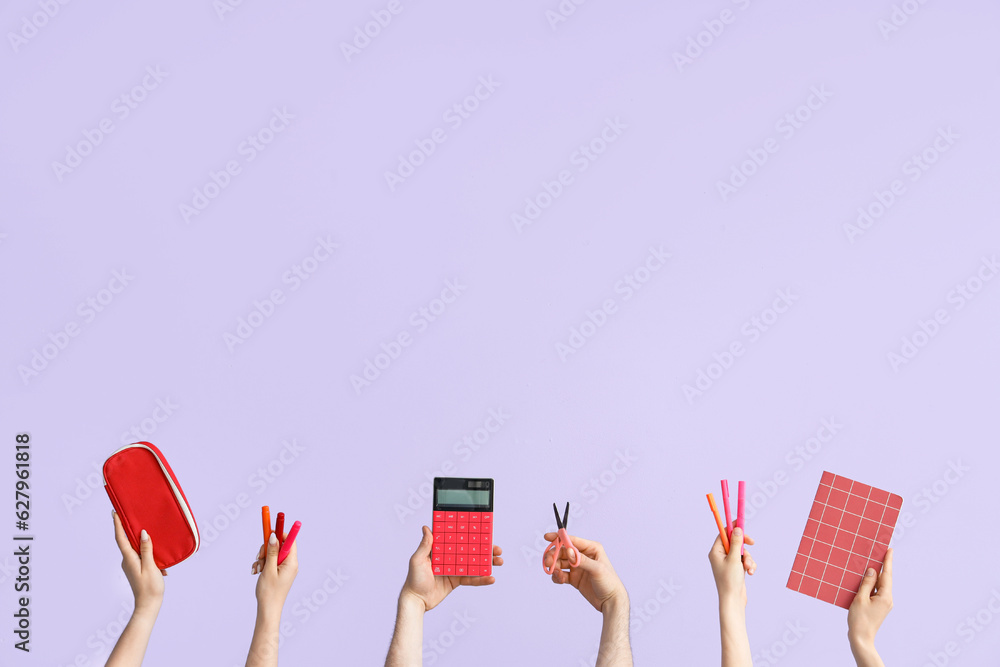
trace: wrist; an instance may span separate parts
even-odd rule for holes
[[[601,613],[607,617],[622,614],[628,617],[629,611],[629,601],[627,591],[622,587],[603,601],[601,608]]]
[[[848,636],[851,648],[856,655],[870,653],[875,651],[874,641],[874,637],[866,634],[850,632],[849,630]]]
[[[136,599],[132,617],[155,620],[162,604],[162,596],[151,598]]]
[[[427,609],[425,601],[417,594],[404,585],[400,594],[398,602],[398,607],[400,612],[407,612],[423,614]]]

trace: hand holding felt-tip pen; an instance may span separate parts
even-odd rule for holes
[[[276,667],[278,663],[278,649],[280,620],[283,607],[298,570],[297,553],[297,543],[292,543],[287,559],[279,565],[278,556],[280,545],[277,533],[271,532],[267,543],[261,547],[262,565],[259,570],[260,575],[255,588],[255,594],[257,601],[257,612],[253,635],[245,667]],[[251,569],[257,571],[257,561]]]
[[[144,529],[140,532],[140,549],[138,554],[133,548],[117,513],[112,511],[116,541],[122,556],[122,567],[133,593],[135,603],[131,618],[123,631],[106,663],[109,667],[136,667],[141,665],[164,595],[164,576],[166,572],[157,568],[153,556],[153,541]]]
[[[756,565],[750,553],[742,549],[744,544],[754,545],[754,540],[748,536],[744,536],[742,529],[736,526],[731,529],[729,550],[727,554],[720,534],[716,536],[709,554],[709,558],[718,592],[721,641],[721,667],[752,667],[753,662],[746,625],[746,614],[747,594],[745,582],[745,574],[753,575],[756,570]]]

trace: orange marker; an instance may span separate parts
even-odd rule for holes
[[[266,545],[271,534],[271,524],[269,506],[262,506],[262,519],[264,543]]]
[[[707,496],[708,501],[718,527],[723,545],[727,554],[729,553],[730,543],[727,534],[727,532],[712,493],[708,493]]]

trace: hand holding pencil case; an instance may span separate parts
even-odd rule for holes
[[[174,473],[160,450],[149,442],[137,442],[115,451],[104,463],[103,470],[106,490],[133,548],[139,552],[140,532],[145,529],[152,539],[155,564],[161,569],[166,569],[188,558],[196,552],[200,544],[200,536],[193,513]]]

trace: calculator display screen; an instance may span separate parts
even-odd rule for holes
[[[490,490],[462,489],[454,489],[440,488],[436,490],[436,500],[439,505],[461,505],[463,506],[474,505],[487,507],[490,502]]]

